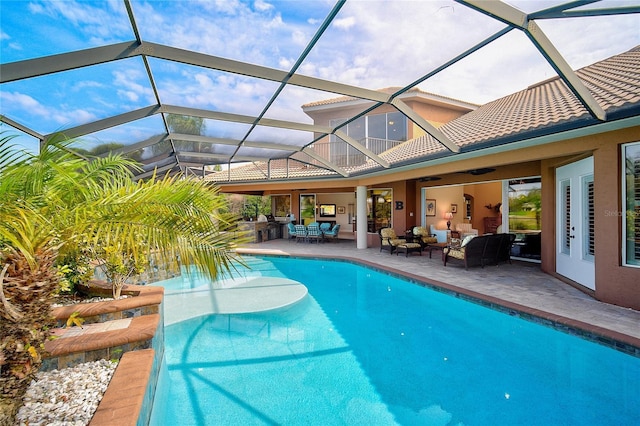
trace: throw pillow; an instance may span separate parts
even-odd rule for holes
[[[467,245],[469,241],[471,241],[474,237],[474,235],[469,235],[465,236],[461,244],[461,247],[463,247]]]

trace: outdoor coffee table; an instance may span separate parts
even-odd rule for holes
[[[431,244],[427,244],[426,249],[430,250],[429,251],[429,258],[432,258],[432,251],[434,250],[438,250],[443,251],[444,248],[447,247],[448,243],[429,243]]]

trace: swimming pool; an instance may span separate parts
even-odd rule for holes
[[[368,268],[346,262],[266,257],[249,258],[252,269],[245,274],[289,278],[308,286],[309,294],[294,306],[262,313],[197,317],[165,327],[165,363],[161,370],[151,421],[151,425],[316,425],[454,425],[543,424],[548,425],[627,424],[640,418],[640,359],[553,329],[452,297]],[[204,282],[186,279],[167,282],[167,291],[198,289]],[[171,310],[171,298],[165,297],[165,311]]]

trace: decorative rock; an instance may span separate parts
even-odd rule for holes
[[[105,360],[98,361],[85,363],[69,368],[37,373],[23,398],[23,404],[16,417],[18,425],[46,425],[51,426],[66,425],[81,426],[88,425],[108,385],[118,363]]]

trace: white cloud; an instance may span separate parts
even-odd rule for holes
[[[28,5],[28,9],[31,13],[35,14],[39,14],[44,13],[45,10],[42,4],[38,3],[30,2]]]
[[[298,29],[297,29],[292,32],[291,37],[292,42],[300,46],[304,46],[307,44],[308,40],[309,37],[302,31]]]
[[[281,58],[279,62],[279,64],[280,68],[285,69],[291,69],[295,62],[295,60],[288,58]]]
[[[282,18],[280,14],[276,14],[267,24],[266,22],[265,28],[272,28],[276,29],[284,27],[283,26],[283,22]]]
[[[19,42],[13,41],[11,36],[5,32],[4,31],[0,31],[0,41],[8,41],[7,45],[11,50],[20,51],[23,49],[21,44]]]
[[[570,65],[573,69],[583,67],[621,52],[640,43],[640,16],[636,15],[593,17],[581,19],[554,20],[553,22],[541,21],[539,25]],[[621,51],[618,46],[628,46]]]
[[[210,2],[217,13],[218,12],[225,13],[231,15],[236,15],[238,12],[238,10],[244,7],[240,1],[234,0],[214,0],[216,1]],[[206,4],[208,1],[204,0],[203,4],[205,4],[205,8],[208,8]]]
[[[77,92],[81,91],[86,88],[102,88],[106,86],[104,84],[97,81],[83,80],[81,81],[75,81],[72,86],[70,90]]]
[[[465,6],[445,1],[413,2],[347,2],[334,23],[349,22],[348,31],[327,32],[300,69],[304,74],[372,89],[394,86],[404,86],[420,78],[505,27],[505,25]],[[519,29],[511,32],[421,84],[420,87],[437,88],[437,93],[472,102],[483,103],[511,93],[556,74],[530,40]],[[640,42],[640,17],[627,15],[614,17],[566,19],[561,26],[558,19],[540,23],[572,67],[577,68],[626,50]],[[548,2],[525,5],[534,10],[549,6]]]
[[[155,103],[155,99],[152,90],[147,84],[147,79],[146,75],[134,69],[122,69],[113,72],[114,81],[113,82],[115,87],[122,88],[117,93],[130,101],[136,101],[143,96],[149,103]],[[139,82],[145,82],[143,84]]]
[[[265,1],[261,0],[258,0],[254,2],[254,6],[256,10],[262,11],[273,10],[274,6],[271,4]]]
[[[55,115],[56,119],[56,122],[66,126],[69,125],[75,125],[82,124],[94,121],[97,119],[96,115],[86,110],[82,109],[74,109],[66,111],[57,110]]]
[[[22,109],[31,110],[35,114],[43,116],[46,111],[44,107],[35,99],[31,96],[20,93],[14,92],[6,92],[2,91],[4,92],[0,92],[1,99],[3,100],[3,104],[13,104],[18,107]]]
[[[109,42],[118,36],[125,35],[131,38],[133,34],[130,28],[124,7],[121,2],[112,0],[99,3],[95,5],[89,2],[70,0],[65,1],[54,1],[38,3],[29,3],[29,8],[32,13],[44,15],[53,20],[63,19],[66,25],[72,25],[83,34],[82,39],[90,40],[93,45],[97,45]]]
[[[26,112],[29,116],[41,118],[43,122],[48,123],[52,121],[61,126],[75,125],[81,123],[85,123],[96,119],[95,115],[85,110],[79,109],[66,109],[62,106],[50,107],[42,104],[31,96],[17,92],[3,92],[0,92],[0,100],[2,100],[2,104],[11,104],[15,110]],[[42,129],[35,130],[46,134],[48,132]]]
[[[144,39],[226,58],[242,60],[256,64],[271,66],[278,66],[279,57],[297,57],[315,30],[303,18],[302,22],[284,18],[280,12],[266,3],[259,3],[252,9],[248,3],[235,2],[171,2],[171,8],[166,3],[134,4],[134,9]],[[170,22],[165,16],[171,16]]]
[[[119,97],[124,98],[131,102],[137,102],[139,99],[139,95],[135,92],[131,91],[119,90],[117,92]]]
[[[356,19],[352,16],[344,18],[336,19],[333,22],[336,28],[341,28],[339,29],[347,30],[351,28],[355,25],[356,21]]]

